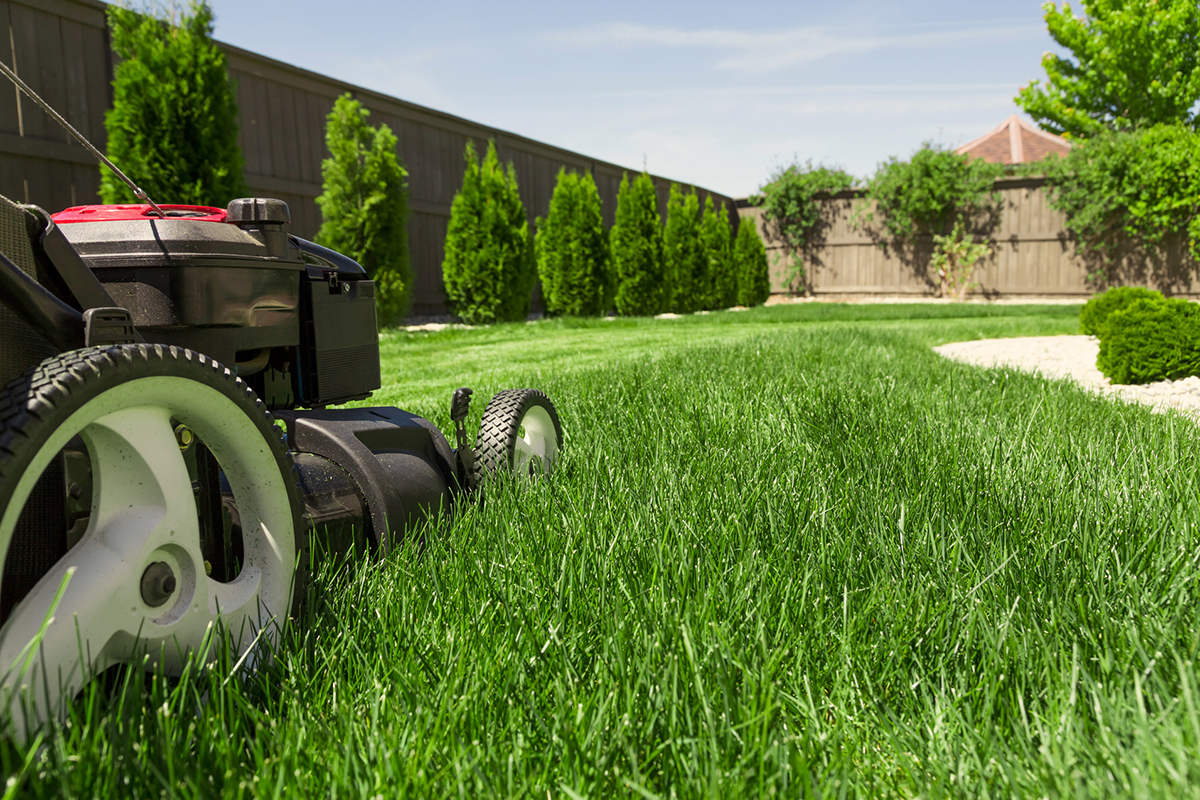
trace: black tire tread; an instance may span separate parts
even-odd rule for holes
[[[512,471],[513,446],[522,416],[529,407],[536,404],[548,406],[560,445],[563,437],[560,420],[550,397],[540,390],[526,388],[501,390],[489,400],[483,414],[476,446],[478,453],[477,463],[481,472],[481,477],[485,478]]]
[[[287,449],[285,438],[265,405],[243,380],[219,363],[203,355],[184,348],[158,344],[131,344],[79,349],[47,359],[6,384],[0,392],[0,510],[7,507],[18,480],[61,420],[105,389],[143,376],[177,374],[220,388],[247,413],[263,433],[283,475],[288,475],[296,546],[300,566],[295,577],[293,613],[298,612],[298,604],[305,593],[305,569],[308,564],[308,538],[301,513],[298,472]]]

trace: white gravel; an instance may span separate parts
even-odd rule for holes
[[[946,344],[933,349],[942,356],[977,366],[1008,366],[1030,372],[1040,373],[1046,377],[1069,379],[1092,391],[1146,404],[1159,411],[1174,409],[1200,420],[1200,377],[1190,377],[1176,381],[1167,381],[1135,386],[1114,385],[1095,367],[1099,344],[1095,337],[1078,335],[1061,336],[980,340]]]

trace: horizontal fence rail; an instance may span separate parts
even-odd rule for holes
[[[325,119],[337,97],[349,91],[371,111],[371,124],[386,123],[398,137],[398,154],[409,175],[409,238],[414,277],[412,314],[443,314],[446,308],[441,276],[443,245],[452,202],[465,170],[463,154],[467,140],[474,140],[481,155],[489,139],[495,140],[501,161],[513,161],[529,222],[546,215],[559,168],[593,172],[600,193],[606,226],[613,223],[618,186],[624,173],[635,171],[410,103],[223,44],[240,107],[239,134],[245,158],[246,177],[253,194],[284,199],[291,209],[294,234],[312,239],[322,221],[314,199],[321,193],[321,161],[328,156],[324,138]],[[111,107],[112,58],[103,3],[93,0],[0,0],[0,22],[4,27],[0,57],[103,151],[105,147],[104,113]],[[11,86],[0,85],[0,194],[52,210],[98,201],[99,168],[83,148],[68,140],[67,134]],[[732,223],[738,219],[734,201],[727,196],[685,185],[726,208]],[[654,175],[661,213],[665,213],[670,180]]]
[[[803,282],[796,284],[792,260],[785,253],[773,224],[764,222],[762,209],[739,199],[739,214],[754,219],[770,255],[773,293],[786,293],[806,290],[815,295],[894,295],[935,296],[939,279],[930,264],[932,237],[920,237],[912,246],[897,248],[883,235],[879,221],[869,219],[876,208],[861,189],[832,194],[818,194],[821,221],[812,247],[803,259],[806,275]],[[1101,285],[1088,277],[1101,269],[1096,258],[1078,255],[1076,241],[1065,228],[1065,215],[1050,206],[1044,177],[999,178],[993,186],[1000,199],[998,216],[984,234],[992,247],[992,255],[978,264],[972,280],[979,284],[973,296],[1091,296]],[[1195,295],[1200,289],[1195,268],[1185,257],[1181,237],[1170,238],[1161,252],[1149,254],[1127,249],[1121,252],[1112,271],[1119,283],[1151,286],[1176,295]]]

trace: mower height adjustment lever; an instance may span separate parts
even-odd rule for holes
[[[475,468],[476,454],[468,438],[465,426],[465,420],[468,415],[472,391],[469,387],[457,388],[453,393],[451,403],[451,419],[455,426],[456,442],[456,457],[458,476],[461,484],[469,490],[475,490],[477,482],[477,477]]]

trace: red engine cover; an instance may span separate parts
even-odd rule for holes
[[[58,224],[104,221],[126,221],[158,218],[157,213],[148,204],[131,204],[129,205],[90,205],[71,207],[52,215],[54,222]],[[175,218],[199,221],[226,222],[226,209],[211,207],[184,205],[161,205],[160,208],[171,218]]]

